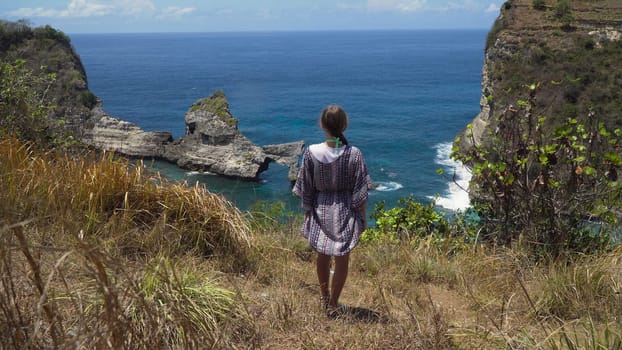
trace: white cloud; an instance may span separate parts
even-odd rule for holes
[[[118,9],[120,14],[134,16],[142,14],[147,14],[152,13],[156,11],[156,7],[151,0],[134,0],[130,1],[122,0],[114,0],[114,7]]]
[[[368,0],[367,5],[368,9],[374,11],[388,11],[411,12],[415,12],[424,9],[427,3],[427,0]]]
[[[179,18],[185,15],[193,13],[197,9],[192,7],[186,7],[182,8],[180,7],[172,6],[163,9],[158,17],[161,18]]]
[[[158,10],[152,0],[118,0],[108,1],[107,5],[104,0],[71,0],[65,9],[60,9],[44,8],[40,7],[36,8],[21,8],[8,12],[8,16],[19,18],[45,17],[52,18],[75,17],[93,17],[109,15],[114,13],[123,16],[142,16],[157,15],[156,18],[178,18],[196,11],[194,7],[179,7],[173,6]]]
[[[108,14],[112,10],[113,6],[101,4],[87,0],[72,0],[68,7],[66,11],[68,17],[81,17],[102,16]]]
[[[485,11],[485,12],[490,13],[495,13],[499,12],[500,8],[499,6],[493,3],[491,3],[487,8]]]
[[[102,4],[88,0],[72,0],[68,5],[66,9],[61,10],[41,8],[21,8],[8,12],[9,16],[16,17],[86,17],[103,16],[108,14],[113,10],[113,6]]]
[[[61,11],[51,9],[39,8],[21,8],[14,10],[7,13],[8,17],[18,17],[22,18],[33,17],[58,17],[60,12]]]

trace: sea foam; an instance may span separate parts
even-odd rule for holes
[[[400,189],[403,188],[403,185],[399,183],[391,181],[387,182],[384,182],[380,181],[382,182],[377,182],[375,183],[376,187],[374,189],[378,191],[385,192],[391,191],[395,191]]]
[[[453,143],[442,143],[435,146],[436,154],[435,163],[442,166],[445,174],[451,178],[448,184],[448,188],[444,195],[436,199],[436,204],[444,208],[452,210],[464,210],[470,206],[470,202],[467,190],[472,175],[469,169],[461,163],[450,158]]]

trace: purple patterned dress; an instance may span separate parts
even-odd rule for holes
[[[316,159],[308,148],[305,152],[297,181],[292,192],[302,200],[302,206],[305,212],[305,218],[302,230],[302,234],[316,251],[325,255],[340,256],[347,254],[358,244],[360,235],[364,228],[360,208],[368,198],[368,190],[372,185],[361,151],[357,147],[347,146],[344,152],[335,160],[329,163],[323,163]]]

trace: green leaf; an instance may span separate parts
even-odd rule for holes
[[[607,160],[612,163],[612,164],[617,166],[622,165],[622,161],[621,157],[618,153],[612,152],[606,152],[604,156],[606,160]]]
[[[585,166],[583,169],[583,170],[585,174],[590,176],[595,174],[596,173],[596,169],[593,169],[595,168],[589,166]]]
[[[436,171],[437,174],[439,175],[443,175],[444,173],[444,169],[440,168],[439,167]]]
[[[543,165],[547,165],[549,161],[548,156],[545,154],[540,154],[539,159],[540,163]]]

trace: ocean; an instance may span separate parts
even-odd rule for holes
[[[90,90],[102,100],[104,108],[109,114],[137,124],[145,130],[171,131],[175,138],[184,134],[184,115],[193,102],[223,89],[242,133],[259,145],[272,144],[303,140],[308,144],[324,142],[324,134],[318,127],[319,114],[327,104],[338,103],[349,114],[350,124],[345,134],[351,144],[362,150],[373,181],[379,186],[370,193],[369,212],[380,201],[385,201],[387,207],[395,206],[400,198],[411,196],[420,201],[434,200],[440,206],[454,211],[468,207],[468,195],[461,189],[469,180],[469,171],[449,158],[451,143],[459,131],[467,125],[479,111],[483,58],[486,30],[409,31],[270,32],[98,34],[71,34],[71,40],[85,67]],[[213,192],[221,193],[244,211],[259,201],[283,201],[293,211],[299,210],[299,201],[291,195],[291,185],[287,180],[287,169],[273,162],[257,182],[238,181],[181,169],[169,163],[159,161],[147,163],[166,177],[191,183],[202,182]],[[444,176],[437,173],[439,168],[445,169]]]

